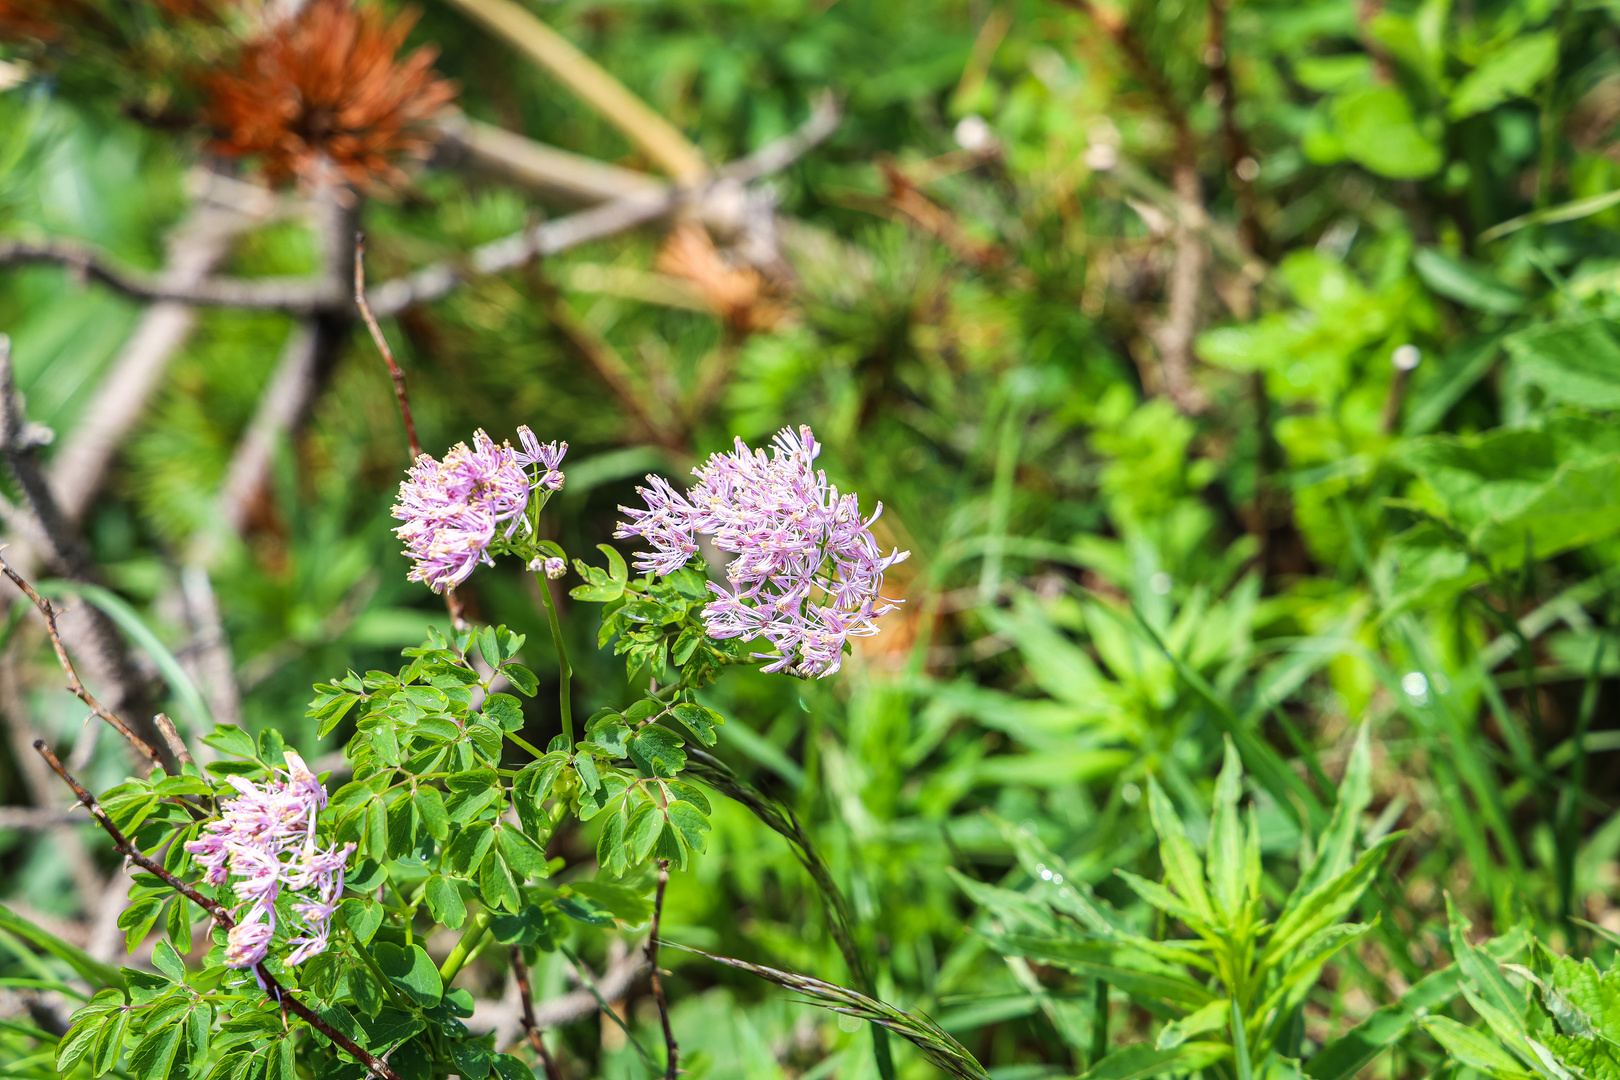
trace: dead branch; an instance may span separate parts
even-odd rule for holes
[[[236,925],[229,911],[217,902],[203,895],[139,851],[112,821],[95,797],[71,776],[43,739],[35,741],[34,748],[73,791],[79,801],[92,815],[113,841],[120,854],[205,911],[219,927],[228,931]],[[368,1068],[373,1074],[386,1080],[401,1080],[386,1064],[326,1022],[286,990],[261,962],[253,968],[268,996],[278,1005],[297,1016]]]
[[[1232,184],[1239,216],[1238,239],[1245,251],[1253,253],[1260,234],[1253,182],[1258,166],[1250,151],[1246,137],[1236,122],[1236,90],[1232,74],[1226,31],[1229,0],[1211,0],[1209,7],[1208,41],[1205,60],[1210,72],[1212,86],[1219,97],[1222,134],[1229,177]]]
[[[58,502],[68,520],[79,521],[103,483],[113,459],[140,418],[169,361],[189,337],[198,317],[193,307],[166,300],[146,309],[86,408],[84,416],[54,455],[49,475]],[[233,237],[243,229],[266,219],[278,201],[264,189],[209,173],[197,205],[188,220],[172,233],[167,244],[167,274],[179,286],[190,288],[205,280],[225,255]],[[248,189],[239,195],[232,187]],[[250,202],[241,196],[259,196]]]
[[[440,119],[436,160],[449,164],[467,164],[492,173],[539,196],[569,204],[592,205],[624,197],[654,194],[665,188],[664,180],[560,149],[458,113]]]
[[[270,277],[252,280],[212,277],[189,284],[171,274],[156,274],[129,268],[107,253],[70,239],[57,237],[36,239],[12,238],[0,240],[0,265],[47,263],[62,265],[127,295],[149,301],[171,301],[193,306],[215,306],[278,311],[306,315],[332,308],[343,302],[341,289],[334,284],[305,278]]]
[[[687,188],[660,186],[619,198],[600,206],[549,222],[481,246],[455,259],[432,264],[370,290],[371,305],[376,318],[387,318],[414,304],[440,299],[471,278],[516,269],[537,258],[553,255],[663,218],[686,206],[699,204],[713,192],[752,182],[784,169],[831,134],[837,125],[840,111],[831,95],[822,95],[801,128],[718,170],[709,183]],[[0,239],[0,265],[44,261],[67,266],[130,296],[153,301],[176,301],[195,306],[218,306],[281,311],[306,318],[342,312],[352,300],[342,277],[237,279],[211,278],[184,287],[170,275],[133,270],[104,252],[66,238],[28,239]]]
[[[189,765],[195,768],[196,763],[186,745],[177,730],[172,720],[165,713],[157,713],[154,719],[154,723],[178,761],[184,765]]]

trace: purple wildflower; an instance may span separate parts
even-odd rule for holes
[[[565,559],[554,556],[544,560],[543,569],[547,578],[553,580],[560,579],[566,575],[567,570]]]
[[[877,634],[876,619],[899,605],[881,595],[884,570],[908,557],[909,552],[882,553],[870,529],[883,510],[879,503],[870,517],[862,518],[857,494],[841,494],[813,464],[821,449],[807,425],[795,432],[786,428],[776,436],[770,457],[737,439],[733,453],[714,455],[694,472],[699,482],[683,495],[662,478],[649,476],[649,487],[640,489],[646,508],[621,507],[630,518],[616,530],[619,537],[640,536],[653,550],[637,553],[636,569],[665,576],[684,566],[698,550],[697,536],[709,536],[716,548],[736,556],[726,567],[729,589],[709,583],[715,598],[704,609],[705,628],[712,638],[766,639],[778,652],[764,669],[824,677],[838,671],[847,639]]]
[[[238,777],[227,778],[240,794],[222,805],[222,818],[206,825],[203,836],[184,845],[204,868],[204,881],[217,887],[235,879],[234,890],[247,913],[236,912],[237,924],[228,934],[226,964],[234,968],[251,968],[264,959],[276,927],[276,901],[284,888],[299,895],[290,907],[302,922],[291,942],[297,948],[285,961],[290,967],[326,950],[332,917],[342,893],[345,866],[355,847],[353,843],[321,849],[316,842],[316,819],[327,800],[325,789],[297,753],[286,751],[287,768],[262,786]]]
[[[476,431],[472,450],[462,442],[451,448],[441,461],[424,454],[411,466],[407,480],[403,482],[392,516],[406,523],[394,531],[406,544],[405,553],[415,561],[408,579],[427,583],[436,593],[462,583],[480,561],[493,566],[488,550],[501,523],[506,522],[505,538],[509,539],[523,523],[531,486],[518,454],[508,445],[497,446],[482,430]],[[520,428],[520,438],[533,441],[533,434]]]
[[[541,444],[531,430],[525,426],[520,426],[517,431],[523,449],[514,456],[520,464],[541,466],[545,471],[538,477],[537,484],[552,491],[563,488],[565,476],[558,468],[568,449],[568,443],[556,441],[546,444]]]

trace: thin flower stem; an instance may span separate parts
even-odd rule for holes
[[[472,953],[489,929],[494,914],[486,908],[475,917],[472,925],[463,935],[439,969],[441,979],[447,986],[471,957]]]
[[[571,668],[562,634],[557,606],[551,592],[551,582],[541,573],[536,573],[536,580],[539,586],[548,618],[548,623],[558,657],[559,675],[559,706],[562,730],[571,747],[575,739],[571,705]]]
[[[659,932],[666,887],[669,877],[669,860],[658,859],[658,875],[654,906],[649,933],[645,948],[650,970],[651,989],[658,1009],[667,1051],[665,1080],[676,1080],[678,1068],[678,1045],[672,1030],[667,1003],[658,966]]]
[[[544,752],[539,749],[524,739],[512,732],[507,732],[506,737],[527,752],[537,759],[544,756]]]
[[[368,329],[389,370],[407,437],[412,463],[421,457],[423,452],[418,439],[406,390],[404,373],[397,365],[387,342],[366,298],[364,270],[364,236],[358,232],[355,237],[354,258],[354,299]]]
[[[93,795],[71,776],[42,738],[32,743],[35,749],[47,763],[71,788],[81,804],[91,813],[113,841],[119,853],[207,912],[219,927],[228,931],[237,924],[229,911],[216,901],[205,896],[139,851],[114,823]],[[269,997],[286,1011],[296,1015],[383,1080],[401,1080],[387,1065],[329,1024],[288,992],[261,962],[253,969]]]
[[[522,946],[514,945],[511,950],[511,963],[518,988],[521,1007],[521,1021],[526,1038],[542,1063],[548,1080],[563,1080],[555,1061],[545,1045],[543,1037],[535,1023],[528,969],[523,957]]]

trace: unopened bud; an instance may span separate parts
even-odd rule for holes
[[[549,579],[561,579],[566,573],[566,563],[563,558],[554,556],[544,560],[543,567],[544,572]]]

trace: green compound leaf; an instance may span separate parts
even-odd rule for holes
[[[715,727],[724,723],[723,717],[715,710],[693,703],[678,703],[671,708],[671,712],[679,722],[689,730],[703,745],[712,747],[719,741]]]
[[[486,697],[482,710],[484,716],[496,726],[505,731],[512,732],[520,731],[524,725],[524,720],[521,702],[517,697],[503,693],[491,693]]]

